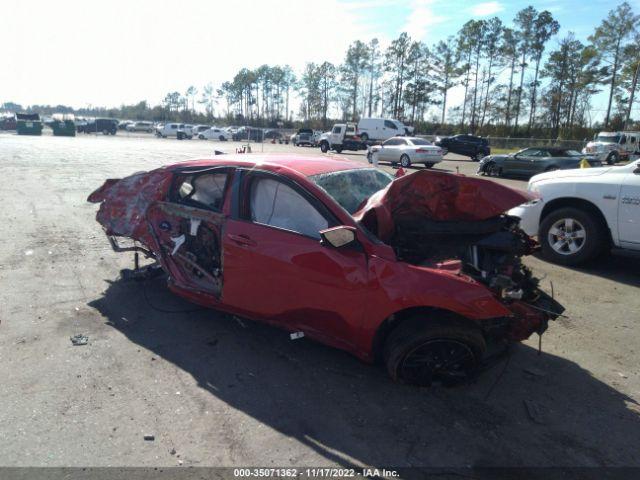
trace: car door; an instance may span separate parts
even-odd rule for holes
[[[342,127],[340,126],[334,126],[330,135],[330,143],[333,145],[340,145],[342,142]]]
[[[398,162],[400,156],[399,151],[399,147],[402,140],[398,138],[391,138],[383,143],[378,156],[378,161],[393,162]]]
[[[619,237],[622,246],[635,249],[640,249],[640,162],[636,162],[635,170],[625,175],[621,189],[619,199],[618,221]]]
[[[384,120],[383,130],[383,134],[385,139],[398,135],[399,132],[397,127],[396,124],[388,120]]]
[[[307,335],[337,346],[345,346],[350,343],[354,333],[354,327],[361,319],[364,305],[367,276],[365,253],[356,248],[335,249],[321,244],[318,231],[337,224],[336,220],[320,202],[295,183],[283,176],[253,170],[243,172],[243,178],[237,180],[235,199],[237,207],[226,224],[223,241],[224,277],[222,300],[225,305],[247,316],[264,320],[291,330],[301,330]]]
[[[504,163],[505,164],[504,173],[509,173],[521,175],[524,175],[528,173],[532,167],[531,164],[538,157],[540,150],[536,148],[529,148],[507,157]]]
[[[219,299],[222,284],[221,233],[224,220],[223,205],[231,172],[229,168],[216,168],[199,171],[188,170],[176,174],[167,200],[153,203],[146,212],[146,217],[154,238],[159,247],[160,255],[159,260],[171,275],[171,282],[182,289],[192,290],[211,295],[213,299]]]
[[[544,172],[551,164],[552,166],[553,157],[549,151],[544,149],[539,149],[536,153],[531,154],[529,157],[529,162],[525,162],[523,174],[528,176],[532,176],[536,174]]]

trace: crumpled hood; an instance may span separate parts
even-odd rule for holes
[[[480,221],[495,217],[518,205],[525,203],[535,198],[532,194],[505,186],[489,180],[448,173],[422,170],[414,174],[406,175],[393,181],[384,189],[371,196],[364,205],[353,216],[386,243],[394,235],[396,224],[423,219],[438,221]]]

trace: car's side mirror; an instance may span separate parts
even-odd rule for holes
[[[354,227],[346,226],[339,226],[319,231],[323,245],[324,244],[329,245],[335,248],[339,248],[347,246],[354,243],[356,240],[356,230]]]

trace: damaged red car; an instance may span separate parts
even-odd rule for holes
[[[195,303],[274,325],[347,351],[368,362],[383,361],[392,379],[412,384],[455,383],[474,374],[485,359],[488,346],[526,339],[533,333],[543,334],[549,320],[557,317],[564,308],[539,288],[538,282],[520,258],[533,252],[537,245],[518,227],[518,219],[503,212],[532,199],[527,194],[483,179],[425,170],[396,179],[380,170],[340,158],[254,155],[220,157],[181,163],[133,175],[119,180],[111,179],[90,195],[88,201],[101,204],[97,216],[115,250],[138,249],[156,260],[168,276],[169,289]],[[121,237],[131,238],[143,246],[122,248]]]

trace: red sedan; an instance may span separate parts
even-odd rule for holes
[[[538,282],[519,259],[537,247],[518,227],[518,220],[503,213],[511,208],[530,200],[528,194],[482,179],[425,170],[396,179],[381,171],[349,160],[321,157],[240,155],[185,162],[109,181],[89,196],[89,202],[101,203],[97,218],[117,250],[119,237],[128,237],[144,244],[139,248],[166,270],[170,289],[195,303],[268,323],[348,351],[366,361],[384,361],[391,377],[406,383],[429,385],[433,382],[452,383],[468,377],[482,363],[488,343],[518,341],[546,330],[548,320],[562,313],[562,307],[538,288]]]

